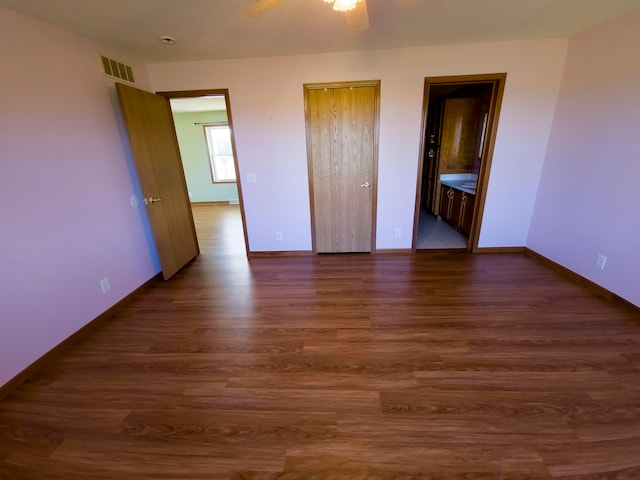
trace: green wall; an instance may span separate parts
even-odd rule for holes
[[[202,123],[213,123],[227,121],[226,111],[210,111],[208,112],[180,113],[173,113],[178,142],[182,158],[189,195],[192,202],[203,202],[226,201],[237,202],[239,197],[236,183],[213,184],[210,169],[204,131]]]

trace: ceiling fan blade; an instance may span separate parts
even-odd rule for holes
[[[356,6],[356,8],[350,11],[345,12],[345,17],[347,22],[347,26],[350,32],[354,33],[363,32],[369,30],[370,25],[369,20],[368,12],[366,4],[366,0],[361,0]]]
[[[255,0],[255,2],[247,7],[244,11],[244,15],[255,17],[259,16],[281,3],[284,0]]]

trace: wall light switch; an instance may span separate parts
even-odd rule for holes
[[[601,254],[599,254],[596,260],[596,267],[602,270],[604,270],[607,258],[607,257]]]
[[[256,183],[257,181],[257,174],[253,172],[251,173],[247,173],[247,177],[246,175],[247,181],[249,183]]]

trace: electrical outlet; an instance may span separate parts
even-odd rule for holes
[[[607,257],[601,254],[600,253],[597,257],[596,262],[596,267],[602,270],[604,270],[607,258]]]
[[[276,231],[276,240],[283,240],[283,235],[281,231]]]
[[[105,277],[104,279],[100,280],[100,286],[103,293],[107,293],[111,288],[110,284],[109,279]]]
[[[395,228],[394,234],[396,239],[401,237],[401,228]]]

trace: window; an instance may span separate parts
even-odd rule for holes
[[[231,138],[231,132],[228,123],[224,125],[205,125],[204,128],[209,157],[213,183],[236,182],[236,177],[234,163],[234,156]]]

